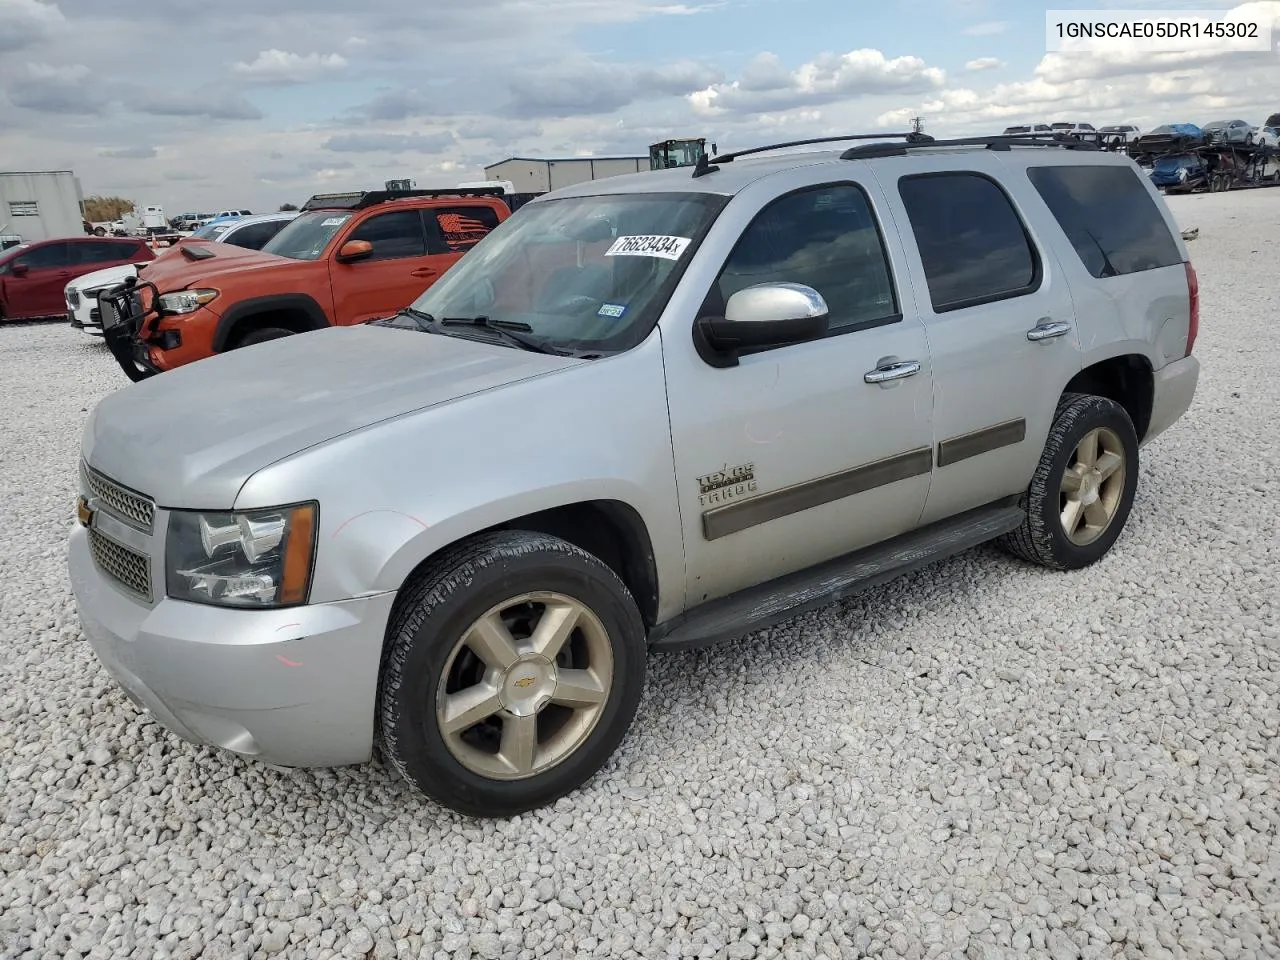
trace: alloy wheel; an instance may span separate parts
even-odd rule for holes
[[[1061,521],[1064,532],[1072,543],[1082,546],[1092,543],[1108,529],[1123,499],[1126,471],[1125,450],[1119,435],[1108,427],[1098,427],[1088,432],[1076,446],[1061,481]]]
[[[539,775],[567,758],[590,737],[610,696],[614,669],[612,644],[604,625],[586,605],[566,595],[548,592],[533,592],[514,597],[491,608],[468,627],[449,654],[436,693],[436,722],[449,753],[470,772],[495,780],[517,780]]]

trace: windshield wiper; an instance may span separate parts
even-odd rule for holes
[[[438,321],[441,326],[464,326],[479,327],[492,331],[508,342],[528,351],[556,355],[565,355],[563,351],[551,346],[541,339],[524,335],[532,331],[532,327],[525,323],[513,321],[495,320],[483,315],[474,317],[445,317]]]
[[[400,310],[385,322],[389,322],[399,316],[405,316],[413,320],[420,331],[427,332],[432,332],[431,326],[437,322],[435,317],[428,313],[416,309],[412,307],[407,307]]]

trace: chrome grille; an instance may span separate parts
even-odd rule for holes
[[[80,306],[81,299],[79,291],[73,288],[66,291],[67,300],[69,305],[73,310]]]
[[[154,519],[154,503],[148,498],[116,483],[86,466],[84,469],[85,481],[92,496],[101,502],[108,511],[133,526],[150,534]]]
[[[91,527],[88,533],[92,554],[97,565],[104,573],[114,579],[135,596],[149,603],[152,599],[150,559],[112,540]]]

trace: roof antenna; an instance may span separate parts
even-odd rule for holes
[[[718,165],[712,165],[709,159],[709,155],[704,151],[699,154],[692,177],[697,178],[716,171],[720,169]]]

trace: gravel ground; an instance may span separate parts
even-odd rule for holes
[[[1202,386],[1192,413],[1145,452],[1136,512],[1115,552],[1088,572],[1054,576],[984,548],[731,647],[657,658],[636,727],[608,768],[585,789],[546,810],[508,822],[467,822],[415,797],[379,767],[285,774],[180,743],[140,715],[99,669],[79,631],[63,567],[78,438],[87,407],[125,381],[99,343],[62,325],[0,328],[1,503],[0,686],[0,957],[33,957],[655,957],[1254,958],[1280,955],[1280,699],[1279,440],[1273,419],[1280,401],[1280,353],[1274,347],[1280,189],[1172,199],[1182,225],[1201,227],[1191,247],[1203,287]]]

